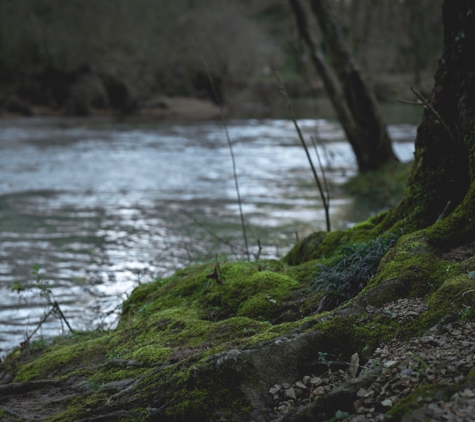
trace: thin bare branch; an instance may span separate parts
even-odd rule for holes
[[[456,137],[453,134],[448,126],[445,122],[440,115],[424,97],[416,90],[411,86],[411,90],[422,102],[435,116],[438,121],[442,124],[453,140],[457,143],[458,141]]]
[[[328,206],[330,207],[330,192],[327,181],[326,174],[325,170],[322,164],[321,158],[319,153],[318,150],[316,142],[316,137],[311,137],[311,138],[315,151],[318,161],[320,170],[322,175],[324,185],[327,201]]]
[[[246,230],[243,210],[242,205],[238,180],[235,158],[231,139],[230,138],[222,102],[217,93],[216,87],[207,63],[203,57],[201,57],[203,62],[215,97],[220,109],[221,118],[225,132],[230,154],[232,161],[233,175],[235,184],[235,188],[237,196],[239,209],[240,213],[241,223],[246,254],[249,261],[250,261],[250,255],[249,250]]]
[[[412,101],[408,100],[401,99],[397,99],[398,102],[405,104],[413,105],[418,106],[425,106],[425,104],[421,102]]]
[[[332,231],[331,230],[329,211],[329,205],[326,198],[323,187],[320,181],[304,138],[298,125],[294,110],[293,109],[292,103],[289,97],[282,80],[277,71],[276,76],[278,80],[282,95],[286,98],[288,108],[299,138],[307,156],[308,161],[310,166],[317,186],[320,194],[325,212],[326,222],[326,227],[328,232]]]
[[[75,334],[74,330],[71,327],[68,321],[64,315],[57,301],[54,301],[53,306],[53,310],[55,307],[58,312],[59,312],[60,316],[65,323],[72,334]]]

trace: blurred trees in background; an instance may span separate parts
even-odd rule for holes
[[[93,0],[1,0],[0,5],[0,96],[4,98],[14,93],[33,76],[49,70],[68,75],[76,82],[91,71],[102,72],[100,77],[116,84],[121,83],[139,99],[147,99],[157,95],[182,96],[211,96],[202,76],[206,71],[203,59],[228,98],[273,99],[268,87],[273,83],[272,68],[279,69],[288,82],[289,93],[293,96],[311,95],[318,82],[308,66],[305,50],[294,27],[292,13],[286,0]],[[424,74],[433,74],[439,56],[442,33],[440,0],[335,0],[336,11],[358,60],[375,81],[376,95],[383,99],[390,94],[386,92],[388,83],[402,75],[412,83],[424,86]],[[96,84],[93,95],[97,104],[112,101],[104,93],[102,101],[100,90],[110,90],[107,86],[99,84],[89,77],[89,86]]]

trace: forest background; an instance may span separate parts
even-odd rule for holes
[[[117,108],[124,112],[134,112],[140,108],[161,105],[159,97],[179,96],[205,98],[216,101],[207,73],[211,74],[220,97],[229,104],[255,103],[270,107],[278,100],[274,70],[279,70],[284,80],[291,98],[322,96],[324,89],[312,67],[303,43],[299,38],[292,12],[286,0],[238,0],[225,2],[217,0],[131,0],[86,2],[79,0],[10,0],[0,2],[0,103],[6,111],[31,113],[32,107],[44,106],[71,114],[87,114],[93,109]],[[378,100],[391,101],[414,85],[421,93],[430,93],[442,43],[441,0],[406,1],[402,0],[334,0],[334,10],[343,27],[357,60],[371,81],[371,86]]]

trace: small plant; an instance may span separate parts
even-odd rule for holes
[[[48,282],[44,278],[43,274],[41,272],[41,265],[36,264],[32,268],[32,274],[35,279],[32,285],[26,285],[16,281],[10,286],[11,290],[21,294],[29,290],[32,291],[39,290],[39,296],[45,299],[48,307],[48,311],[44,313],[43,317],[30,335],[25,334],[25,341],[21,343],[22,349],[30,350],[30,343],[31,339],[36,333],[43,323],[45,323],[50,315],[55,315],[63,321],[64,321],[70,331],[73,335],[75,334],[54,296]]]
[[[470,315],[472,307],[469,305],[467,305],[460,313],[460,319],[463,323],[464,322],[468,321],[468,319]]]
[[[276,77],[279,83],[280,92],[286,100],[289,112],[299,138],[306,154],[317,187],[320,195],[325,213],[326,227],[327,232],[331,232],[330,209],[330,195],[329,191],[323,166],[322,165],[314,139],[311,140],[314,142],[315,150],[318,160],[324,183],[321,182],[316,170],[308,148],[299,126],[297,120],[291,101],[284,84],[279,74],[276,71]]]
[[[448,273],[452,273],[456,272],[458,268],[461,265],[458,263],[451,263],[453,264],[449,264],[446,268],[446,272]]]
[[[367,243],[357,244],[343,247],[341,250],[344,256],[338,260],[335,264],[330,267],[325,265],[320,265],[320,275],[310,284],[315,293],[323,296],[316,313],[332,309],[344,302],[356,296],[366,285],[368,280],[373,277],[382,258],[388,250],[395,244],[399,236],[388,232],[384,237],[378,238]]]
[[[318,359],[322,364],[326,365],[328,369],[328,373],[330,374],[332,373],[331,366],[331,362],[327,359],[328,353],[324,352],[318,352]]]

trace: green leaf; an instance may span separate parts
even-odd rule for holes
[[[468,275],[470,279],[475,279],[475,271],[470,271]]]
[[[19,293],[25,291],[27,288],[27,286],[23,284],[22,285],[19,281],[15,281],[12,283],[11,290]]]

